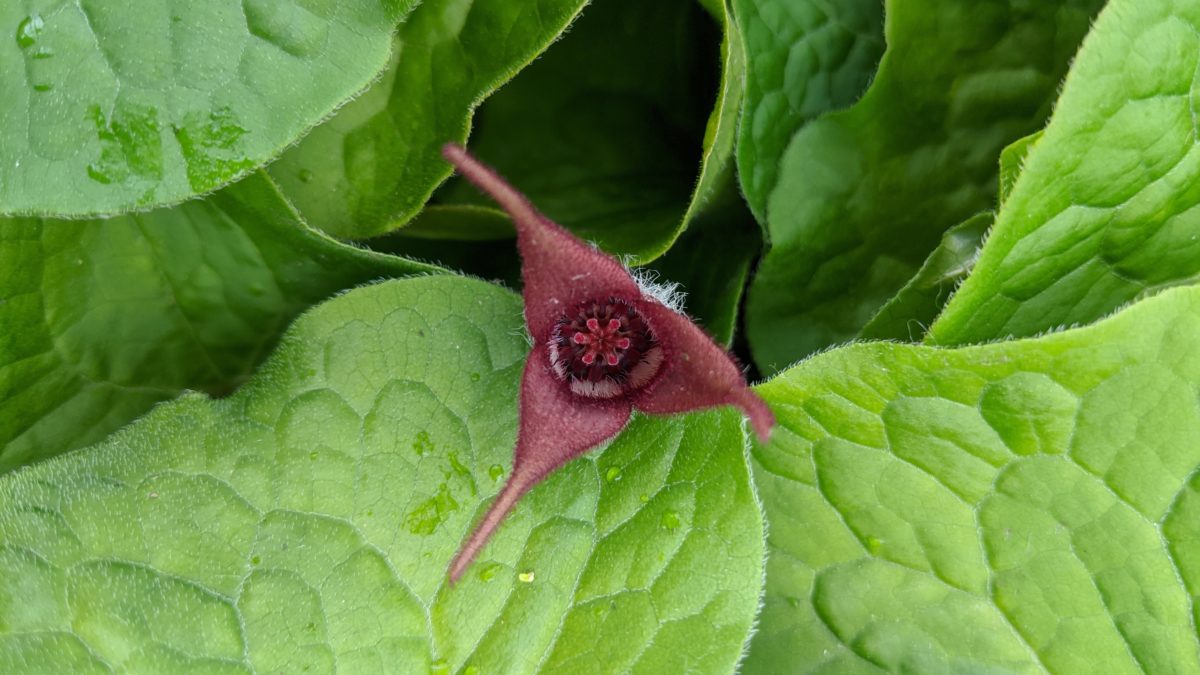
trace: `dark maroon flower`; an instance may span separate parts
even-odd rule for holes
[[[469,180],[498,202],[513,217],[523,266],[525,320],[534,345],[524,367],[520,390],[519,425],[513,469],[504,488],[448,569],[451,581],[456,582],[521,496],[558,467],[617,434],[627,424],[633,409],[652,414],[671,414],[728,404],[742,408],[760,439],[766,441],[775,419],[766,404],[749,389],[740,369],[729,355],[688,318],[644,293],[627,269],[614,258],[585,243],[538,212],[524,196],[459,146],[447,143],[442,154]]]

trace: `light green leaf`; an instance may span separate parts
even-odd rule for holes
[[[729,410],[672,418],[640,418],[605,450],[572,462],[529,494],[457,587],[446,587],[446,566],[459,542],[503,480],[514,442],[518,380],[528,346],[520,334],[520,304],[514,295],[478,281],[442,276],[390,282],[350,292],[300,318],[262,371],[234,396],[216,402],[192,395],[166,405],[99,445],[0,478],[0,617],[0,669],[177,671],[524,672],[730,672],[741,654],[761,589],[762,524],[748,476],[740,417]]]
[[[311,224],[340,237],[362,237],[379,234],[404,224],[418,212],[436,186],[452,173],[439,151],[446,141],[465,142],[475,107],[550,44],[574,18],[588,0],[425,0],[399,29],[391,65],[377,84],[287,152],[268,169]]]
[[[741,100],[740,52],[736,44],[724,43],[725,79],[717,83],[719,35],[711,17],[694,2],[651,3],[640,0],[608,0],[590,6],[568,34],[481,106],[469,148],[507,178],[551,218],[612,253],[626,256],[632,264],[644,264],[663,254],[691,221],[734,180],[732,158],[737,108]],[[441,189],[434,198],[441,203],[490,204],[472,185],[456,177]]]
[[[1068,78],[1054,116],[1006,202],[975,269],[932,328],[928,340],[941,344],[967,343],[1007,336],[1027,336],[1061,326],[1093,321],[1132,300],[1167,286],[1193,282],[1200,273],[1200,219],[1200,146],[1196,138],[1192,101],[1200,92],[1195,76],[1200,56],[1200,7],[1180,0],[1114,0],[1098,20]]]
[[[332,3],[313,0],[212,0],[193,2],[91,0],[71,3],[33,0],[0,4],[0,24],[9,37],[0,42],[0,179],[0,213],[23,215],[97,215],[175,203],[219,187],[262,165],[370,82],[386,65],[396,24],[417,0],[344,0]]]
[[[186,388],[224,394],[237,385],[265,358],[288,323],[302,310],[344,288],[383,277],[435,271],[439,268],[345,246],[303,225],[264,174],[256,174],[200,202],[105,220],[0,219],[0,344],[0,471],[93,442]]]
[[[765,224],[767,199],[779,180],[779,164],[793,135],[805,124],[824,113],[851,105],[860,97],[870,81],[884,49],[883,32],[883,2],[873,0],[732,0],[732,7],[741,41],[747,54],[746,94],[738,141],[737,161],[745,197],[759,222]]]
[[[772,373],[815,351],[854,337],[881,306],[915,274],[946,229],[995,204],[997,157],[1005,145],[1039,128],[1049,113],[1059,81],[1101,0],[1000,1],[981,3],[976,0],[921,0],[886,4],[888,49],[874,83],[863,99],[848,110],[833,113],[803,128],[789,145],[780,166],[780,179],[768,199],[767,218],[771,246],[749,290],[746,318],[748,336],[757,364]]]
[[[985,211],[944,232],[940,243],[910,281],[878,311],[858,335],[863,339],[890,339],[914,342],[920,342],[958,284],[967,276],[973,265],[982,240],[993,223],[994,214]]]
[[[1120,673],[1200,671],[1194,592],[1200,584],[1200,413],[1195,403],[1200,387],[1200,288],[1170,290],[1091,327],[1030,340],[951,350],[884,343],[851,346],[812,358],[757,389],[772,405],[780,423],[770,444],[753,448],[753,469],[769,524],[767,588],[764,608],[744,672],[1005,672]]]

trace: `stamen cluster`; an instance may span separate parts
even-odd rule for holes
[[[578,395],[593,398],[612,398],[635,391],[645,386],[661,368],[663,357],[662,350],[645,320],[631,305],[617,298],[583,301],[555,323],[548,346],[550,363],[558,377],[568,383],[572,392]]]

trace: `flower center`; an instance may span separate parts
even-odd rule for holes
[[[567,382],[575,394],[594,398],[612,398],[635,391],[646,385],[661,368],[663,357],[662,350],[646,322],[630,304],[615,298],[582,302],[556,322],[548,345],[551,365],[559,378]]]

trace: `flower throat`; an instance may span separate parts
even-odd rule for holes
[[[568,384],[572,392],[583,397],[606,399],[625,395],[639,390],[651,381],[661,368],[663,359],[662,349],[644,318],[629,304],[617,298],[584,301],[558,319],[554,326],[548,346],[550,364],[557,376]]]

